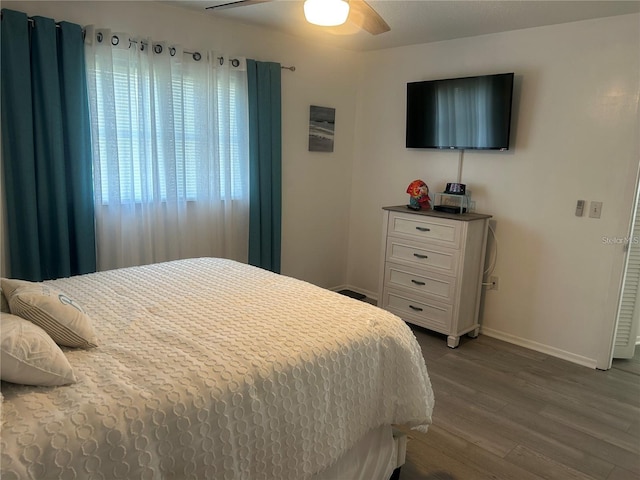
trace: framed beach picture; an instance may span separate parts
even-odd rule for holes
[[[335,109],[335,108],[315,106],[311,104],[310,108],[309,131],[309,145],[308,150],[318,152],[333,152],[334,148]]]

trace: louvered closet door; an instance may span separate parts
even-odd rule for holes
[[[638,325],[640,322],[640,301],[639,297],[640,289],[640,209],[636,204],[636,209],[634,223],[632,230],[631,240],[628,245],[627,263],[619,312],[614,351],[613,358],[633,358],[638,334]]]

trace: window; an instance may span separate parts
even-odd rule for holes
[[[180,48],[138,39],[122,41],[133,37],[125,34],[113,34],[109,31],[88,29],[85,41],[88,94],[90,105],[98,263],[99,270],[200,256],[216,256],[245,261],[247,256],[249,212],[249,155],[247,79],[243,61],[237,69],[214,53],[196,55],[183,52]]]
[[[130,42],[129,47],[107,45],[96,49],[96,53],[88,64],[89,89],[93,129],[97,202],[103,205],[118,203],[144,203],[162,201],[183,201],[239,199],[245,196],[248,188],[246,169],[243,165],[248,155],[246,72],[203,59],[196,61],[190,55],[177,51],[172,57],[170,49],[161,44],[145,49],[143,42]]]

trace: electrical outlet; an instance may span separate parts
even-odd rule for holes
[[[489,287],[490,290],[494,290],[499,291],[499,277],[497,276],[491,276],[489,280],[489,282],[491,285]]]

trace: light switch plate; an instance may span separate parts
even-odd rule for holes
[[[589,216],[589,217],[594,218],[600,218],[601,216],[602,207],[603,203],[602,202],[598,202],[592,201],[590,205]]]
[[[577,203],[575,213],[576,216],[581,217],[583,214],[585,203],[586,203],[585,200],[578,200]]]

